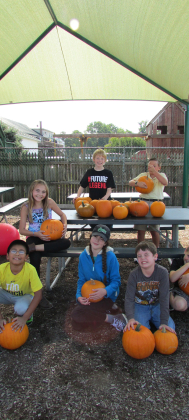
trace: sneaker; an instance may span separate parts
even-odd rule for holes
[[[30,318],[26,321],[26,325],[29,326],[33,323],[33,313]]]
[[[29,250],[29,254],[35,251],[35,243],[30,244],[28,246]]]
[[[119,314],[115,316],[114,315],[114,319],[112,324],[111,325],[116,328],[117,331],[122,331],[125,327],[128,321],[125,315],[123,314]]]
[[[46,299],[44,295],[43,295],[41,300],[39,304],[39,308],[40,307],[43,309],[51,309],[53,306],[53,304]]]

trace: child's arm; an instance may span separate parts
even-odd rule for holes
[[[137,321],[133,318],[129,320],[123,331],[123,332],[127,331],[127,328],[130,332],[130,328],[134,329],[134,325],[136,325],[140,322]]]
[[[147,184],[144,182],[138,182],[138,177],[139,179],[140,175],[137,175],[139,176],[129,181],[129,185],[132,187],[137,187],[135,186],[142,188],[147,188]]]
[[[160,330],[164,327],[166,330],[171,332],[175,334],[176,334],[175,330],[170,327],[169,326],[165,324],[161,324],[159,327]]]
[[[77,197],[73,199],[73,205],[75,202],[76,198],[80,197],[84,190],[85,189],[81,186],[80,186],[77,192]]]
[[[2,318],[1,312],[0,314],[0,333],[2,333],[4,329],[4,325],[6,324],[6,320]]]
[[[169,277],[171,282],[173,283],[177,281],[185,272],[188,268],[189,270],[189,263],[186,263],[177,270],[176,271],[172,270],[171,269]],[[187,284],[189,280],[189,275],[184,275],[186,276],[185,279],[187,280]],[[188,280],[186,278],[187,276]]]
[[[42,289],[38,290],[39,291],[34,292],[34,296],[27,310],[24,314],[23,316],[19,316],[14,318],[13,320],[14,324],[12,326],[12,330],[18,331],[20,327],[20,332],[22,331],[26,322],[31,316],[35,310],[42,298]]]
[[[150,173],[150,175],[153,174],[159,181],[162,185],[167,186],[168,184],[168,182],[167,178],[166,178],[159,173],[154,167],[154,166],[149,163],[148,168],[148,169]]]
[[[64,212],[61,210],[53,199],[49,198],[48,203],[48,207],[52,209],[55,213],[59,215],[64,226],[63,235],[64,236],[67,230],[67,218]]]
[[[112,192],[112,188],[107,188],[107,191],[104,197],[101,198],[101,200],[107,200],[111,194]]]
[[[19,230],[20,234],[29,237],[34,236],[38,237],[43,241],[49,241],[50,239],[48,235],[44,235],[40,230],[36,232],[31,231],[27,229],[26,230],[26,225],[28,213],[28,210],[26,206],[24,204],[21,209],[20,217]]]

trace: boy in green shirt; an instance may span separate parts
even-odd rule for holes
[[[12,329],[16,331],[20,329],[21,332],[25,324],[30,324],[33,319],[33,313],[42,298],[42,284],[38,276],[36,269],[30,264],[26,262],[29,252],[27,243],[21,240],[14,240],[9,246],[7,252],[7,258],[8,262],[0,265],[0,304],[10,305],[13,304],[16,316],[13,320],[13,324]],[[0,332],[1,334],[7,321],[2,318],[1,312],[0,314]]]

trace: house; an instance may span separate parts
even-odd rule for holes
[[[40,128],[33,128],[32,130],[41,136],[42,141],[41,142],[41,147],[48,149],[50,149],[54,148],[58,146],[59,150],[60,151],[65,153],[64,148],[65,150],[65,141],[62,139],[55,137],[54,136],[54,132],[51,131],[42,127],[42,122],[40,122]]]
[[[147,151],[148,158],[157,153],[156,147],[169,148],[168,150],[164,149],[164,154],[168,156],[172,147],[177,148],[177,153],[183,153],[183,149],[178,149],[184,147],[184,126],[185,110],[184,106],[177,102],[175,103],[167,103],[157,115],[150,121],[146,127],[147,134],[146,141],[146,147],[153,148],[148,150]]]
[[[41,141],[41,136],[31,129],[26,125],[1,117],[0,118],[0,122],[1,122],[7,125],[7,126],[16,130],[18,135],[21,137],[21,142],[25,150],[26,149],[27,149],[29,153],[37,153],[38,155],[38,145]]]

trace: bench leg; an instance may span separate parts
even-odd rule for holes
[[[71,257],[67,258],[65,262],[65,257],[58,257],[59,271],[57,275],[53,281],[51,285],[50,282],[50,277],[51,261],[51,257],[49,257],[48,260],[47,264],[46,277],[46,288],[48,291],[52,290],[52,289],[55,285],[60,277],[63,271],[71,259]]]

